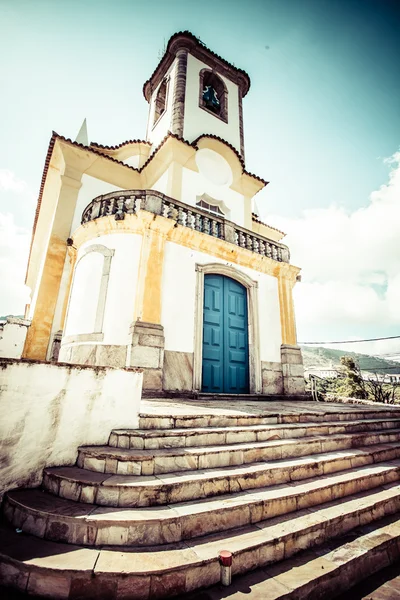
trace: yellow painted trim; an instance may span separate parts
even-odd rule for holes
[[[295,281],[292,277],[286,277],[287,273],[281,271],[278,278],[278,289],[280,309],[280,314],[282,337],[282,344],[297,345],[297,339],[294,307],[292,291]]]
[[[126,215],[124,220],[116,221],[114,217],[103,217],[87,223],[79,227],[73,235],[74,245],[78,248],[87,241],[108,233],[135,233],[143,235],[146,229],[158,229],[166,235],[166,239],[194,250],[206,253],[245,267],[276,277],[281,273],[287,278],[296,281],[296,277],[300,272],[300,268],[289,264],[276,261],[225,241],[178,224],[172,220],[141,210],[138,215]]]
[[[68,282],[66,287],[65,294],[61,316],[60,323],[60,327],[63,331],[65,328],[65,323],[66,315],[71,288],[75,266],[77,257],[77,253],[76,249],[72,246],[67,246],[67,252],[69,257],[70,263],[70,269],[68,278]]]
[[[26,337],[23,354],[23,358],[27,358],[39,360],[46,360],[47,350],[49,342],[54,314],[62,275],[64,267],[66,252],[66,241],[52,234],[48,248],[33,318]]]

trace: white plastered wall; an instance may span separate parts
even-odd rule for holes
[[[162,291],[162,322],[165,334],[165,349],[184,352],[194,352],[195,310],[196,278],[195,264],[218,263],[227,264],[246,274],[258,283],[259,324],[260,338],[260,361],[280,362],[281,340],[280,310],[279,303],[277,279],[273,277],[233,263],[228,263],[211,255],[192,250],[171,242],[166,242]],[[179,286],[176,285],[177,272],[179,272]]]
[[[152,143],[153,149],[159,145],[170,129],[172,114],[173,93],[175,84],[176,60],[175,60],[165,76],[169,79],[166,102],[166,108],[164,113],[154,125],[155,101],[158,90],[162,82],[159,85],[153,93],[150,102],[150,104],[147,139]]]
[[[82,185],[79,191],[74,215],[71,226],[70,235],[72,236],[74,232],[80,225],[83,211],[90,203],[93,199],[100,195],[120,190],[121,188],[88,175],[84,174],[82,177]]]
[[[25,486],[37,486],[41,484],[44,466],[72,465],[76,462],[77,448],[83,444],[106,444],[112,428],[138,428],[142,381],[142,373],[134,370],[114,369],[106,367],[94,368],[19,361],[0,360],[0,424],[0,443],[3,460],[0,469],[0,494],[8,489]]]
[[[168,168],[163,174],[151,187],[151,189],[156,190],[160,192],[165,194],[167,193],[168,177]]]
[[[240,152],[239,104],[238,95],[238,86],[218,73],[228,89],[228,124],[199,107],[199,77],[200,71],[204,68],[210,69],[206,64],[189,54],[188,57],[185,102],[184,125],[184,138],[191,142],[203,134],[210,133],[218,136],[229,142]]]
[[[200,173],[184,168],[182,170],[182,202],[194,206],[196,205],[197,197],[205,193],[215,199],[223,202],[230,211],[226,214],[226,218],[241,226],[244,226],[244,197],[226,185],[218,186],[214,184]]]
[[[114,251],[111,262],[104,313],[103,328],[104,337],[101,343],[113,345],[126,345],[129,341],[129,328],[133,320],[142,238],[139,234],[109,234],[98,237],[83,244],[78,253],[78,260],[91,245],[102,245]],[[93,324],[96,311],[99,286],[91,282],[90,271],[96,267],[92,262],[100,261],[102,265],[103,257],[100,253],[95,252],[89,254],[83,258],[81,275],[82,285],[86,282],[87,289],[73,285],[68,310],[66,328],[64,334],[69,336],[84,333],[89,333],[87,324],[82,321],[80,304],[75,298],[87,296],[95,306],[93,306]]]

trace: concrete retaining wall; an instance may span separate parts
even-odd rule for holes
[[[0,494],[9,489],[24,486],[34,487],[40,484],[44,466],[72,465],[76,462],[78,445],[106,444],[112,428],[137,428],[142,386],[142,373],[140,369],[115,369],[107,367],[92,367],[41,362],[0,359]]]

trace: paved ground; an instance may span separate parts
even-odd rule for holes
[[[232,585],[228,587],[214,586],[207,590],[200,591],[189,596],[188,595],[177,598],[176,600],[244,600],[249,597],[252,600],[269,600],[271,588],[270,582],[264,571],[261,569],[248,574],[233,580]],[[397,563],[368,578],[358,585],[352,588],[346,593],[339,596],[334,600],[400,600],[400,563]]]
[[[160,414],[173,416],[178,415],[225,414],[245,414],[249,415],[298,413],[310,412],[319,413],[360,411],[367,412],[381,410],[400,410],[400,408],[392,405],[369,405],[306,401],[289,401],[249,400],[242,398],[232,401],[232,400],[172,399],[160,398],[162,399],[141,399],[141,413],[155,415]]]

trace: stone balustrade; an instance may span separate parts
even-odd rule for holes
[[[83,211],[81,223],[84,224],[95,219],[114,215],[115,220],[123,220],[126,214],[136,214],[141,210],[145,210],[161,216],[175,220],[178,224],[220,239],[279,262],[289,262],[290,256],[288,247],[282,244],[259,235],[219,216],[196,207],[185,204],[154,190],[129,190],[114,192],[96,197]]]

